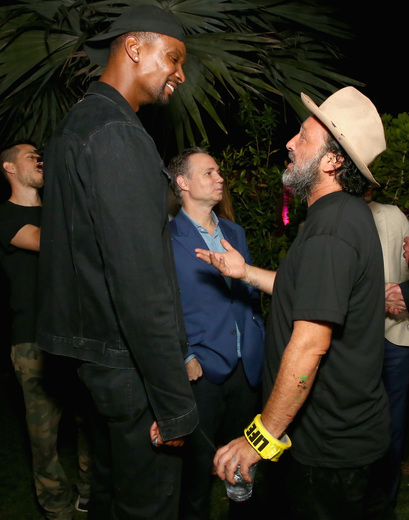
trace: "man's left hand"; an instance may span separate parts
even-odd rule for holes
[[[155,420],[150,429],[150,436],[152,444],[157,447],[164,446],[181,447],[184,443],[184,438],[179,438],[167,441],[163,441],[160,433],[159,426]]]
[[[260,461],[261,458],[248,442],[244,436],[232,441],[218,450],[214,458],[214,463],[217,474],[222,481],[226,479],[233,484],[235,484],[234,473],[238,465],[240,465],[240,471],[245,481],[253,481],[249,475],[249,467],[253,464]]]
[[[400,286],[396,283],[390,282],[385,284],[385,311],[390,314],[396,315],[407,310]]]

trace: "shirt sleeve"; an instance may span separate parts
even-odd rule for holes
[[[295,301],[292,320],[325,321],[342,325],[348,309],[348,304],[357,269],[357,255],[355,250],[343,240],[329,235],[320,235],[309,239],[301,245],[300,264],[297,270]]]
[[[10,246],[10,242],[15,236],[25,225],[30,224],[37,225],[37,223],[31,222],[31,219],[27,218],[27,215],[22,212],[19,214],[18,212],[9,210],[4,210],[3,207],[0,211],[0,247],[6,251]]]

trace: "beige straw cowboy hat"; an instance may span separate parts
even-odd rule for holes
[[[378,182],[373,177],[368,167],[378,155],[386,149],[386,145],[383,124],[375,106],[371,101],[354,87],[348,86],[334,93],[318,106],[305,94],[301,92],[301,99],[308,110],[326,126],[362,173],[373,185],[379,186]]]

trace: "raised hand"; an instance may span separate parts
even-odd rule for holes
[[[230,244],[227,240],[223,239],[222,238],[221,243],[226,250],[224,254],[202,249],[195,249],[197,257],[214,266],[225,276],[240,279],[244,279],[246,276],[246,263],[243,256],[235,249]]]

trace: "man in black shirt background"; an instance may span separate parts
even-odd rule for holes
[[[5,148],[0,155],[0,167],[11,188],[11,193],[8,200],[0,204],[0,263],[8,280],[10,297],[9,304],[11,312],[11,359],[18,380],[21,385],[26,409],[26,419],[32,454],[33,474],[38,501],[45,513],[47,519],[71,520],[74,511],[72,487],[60,463],[57,451],[57,439],[61,413],[60,403],[56,396],[56,387],[47,379],[46,355],[38,346],[35,340],[37,308],[37,275],[42,203],[39,190],[43,187],[43,163],[34,143],[27,141],[20,141]],[[89,483],[77,483],[84,499],[89,493]],[[82,453],[81,458],[82,469],[87,470],[89,461],[88,456]]]

